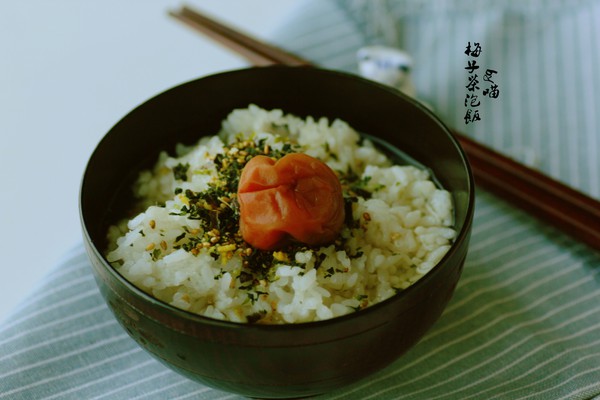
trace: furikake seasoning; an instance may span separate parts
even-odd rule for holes
[[[208,190],[197,192],[189,189],[175,188],[175,194],[183,197],[184,203],[179,212],[170,213],[199,221],[202,229],[191,229],[184,226],[182,232],[175,240],[174,249],[182,249],[195,255],[205,252],[209,254],[216,260],[229,260],[236,254],[242,258],[243,269],[239,274],[240,289],[248,289],[248,299],[253,302],[260,293],[255,287],[258,282],[270,281],[273,276],[272,267],[281,264],[303,267],[293,259],[296,252],[310,250],[306,244],[292,242],[278,251],[266,251],[253,248],[244,241],[239,231],[239,206],[236,199],[238,184],[242,170],[247,162],[255,156],[264,155],[277,160],[290,153],[301,151],[300,145],[286,142],[280,149],[275,149],[266,144],[264,139],[256,140],[239,138],[224,148],[223,152],[216,155],[212,160],[218,176],[210,182]],[[352,171],[336,171],[342,185],[346,210],[346,218],[345,225],[349,228],[359,228],[359,219],[353,219],[352,207],[359,197],[369,198],[374,190],[368,187],[369,178],[361,178]],[[176,180],[186,181],[190,164],[179,164],[172,169]],[[345,250],[344,241],[342,237],[334,243],[337,250]],[[330,268],[325,272],[326,277],[344,271],[337,268]],[[316,254],[315,269],[319,267],[325,256],[324,254]],[[153,249],[152,258],[157,258],[161,254]],[[360,252],[350,257],[361,257]]]

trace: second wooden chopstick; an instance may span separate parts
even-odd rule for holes
[[[460,133],[453,131],[454,135],[466,153],[472,168],[477,185],[495,194],[519,208],[570,235],[595,249],[600,251],[600,202],[553,179],[539,172],[529,168],[489,148],[480,144]],[[170,12],[170,15],[244,57],[253,65],[260,66],[275,64],[293,66],[310,66],[310,62],[276,47],[253,38],[202,14],[184,5],[180,10]]]

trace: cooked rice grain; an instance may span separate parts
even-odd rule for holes
[[[301,119],[278,110],[268,111],[251,104],[248,109],[234,110],[222,124],[222,129],[216,136],[203,138],[195,146],[178,146],[176,157],[162,153],[153,170],[142,172],[134,189],[144,212],[109,229],[108,261],[128,280],[153,296],[176,307],[209,317],[237,322],[276,323],[298,323],[332,318],[356,311],[383,300],[408,287],[434,267],[448,251],[454,238],[452,198],[448,192],[436,187],[427,171],[413,166],[394,165],[367,140],[362,140],[357,132],[343,121],[311,118]],[[242,142],[260,146],[260,151],[285,152],[291,146],[327,163],[346,185],[345,197],[352,198],[352,221],[343,230],[338,241],[328,246],[313,248],[299,245],[262,255],[232,239],[228,242],[218,234],[209,230],[201,219],[189,218],[190,193],[204,193],[220,178],[217,157],[226,153],[236,158],[240,153],[232,144]],[[222,207],[235,208],[235,202],[226,198]],[[262,268],[256,260],[270,260]],[[247,260],[254,260],[254,264],[246,265]]]

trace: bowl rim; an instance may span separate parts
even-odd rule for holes
[[[295,330],[307,330],[342,323],[372,313],[393,303],[401,301],[424,285],[436,274],[457,251],[458,244],[468,240],[473,222],[475,203],[475,185],[472,169],[465,152],[452,132],[431,109],[415,99],[393,88],[348,72],[318,67],[270,65],[227,70],[191,79],[167,88],[144,100],[121,117],[100,139],[88,159],[80,183],[78,200],[80,221],[83,233],[87,243],[88,252],[92,251],[103,267],[116,281],[137,297],[164,312],[191,323],[231,330],[280,331]],[[399,96],[425,114],[446,134],[460,158],[466,173],[468,201],[463,226],[458,232],[450,248],[438,263],[419,279],[408,287],[383,300],[357,311],[328,319],[304,322],[273,324],[255,324],[216,319],[178,308],[157,298],[137,287],[112,267],[97,247],[87,228],[82,203],[87,174],[91,162],[101,145],[119,123],[133,113],[164,94],[204,79],[217,79],[229,75],[267,69],[310,70],[316,73],[330,74],[347,79],[359,80],[363,83]],[[151,315],[144,315],[156,321]],[[377,137],[371,133],[369,135]]]

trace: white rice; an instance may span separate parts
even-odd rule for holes
[[[449,192],[436,187],[427,171],[411,166],[392,165],[386,156],[343,121],[308,118],[304,120],[277,110],[268,111],[252,105],[247,109],[234,110],[222,124],[222,129],[216,136],[202,138],[197,145],[189,147],[179,146],[176,158],[163,153],[153,170],[143,172],[134,188],[144,211],[132,219],[110,228],[107,259],[126,279],[155,297],[176,307],[208,317],[236,322],[295,323],[328,319],[356,311],[381,301],[410,286],[435,266],[447,252],[454,238],[452,201]],[[362,179],[365,196],[357,196],[352,205],[353,226],[345,226],[337,243],[318,248],[297,247],[292,255],[274,251],[273,264],[249,285],[247,272],[253,275],[252,267],[243,265],[243,248],[220,252],[212,248],[190,251],[181,247],[194,235],[206,234],[201,220],[188,218],[180,212],[189,201],[184,194],[187,189],[199,193],[207,190],[218,174],[214,160],[217,154],[225,152],[232,142],[249,139],[275,149],[283,149],[286,143],[299,144],[299,150],[322,160],[341,176],[352,170]],[[184,164],[189,164],[185,180],[176,179],[173,170]]]

